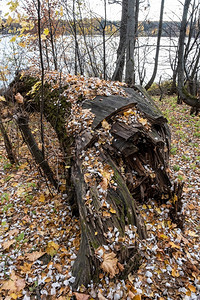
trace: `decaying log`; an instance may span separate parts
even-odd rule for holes
[[[50,94],[46,97],[45,116],[57,133],[61,146],[65,143],[65,153],[71,154],[71,182],[75,189],[74,198],[78,208],[81,227],[81,242],[79,251],[73,267],[73,275],[75,279],[73,283],[73,288],[83,285],[87,285],[91,279],[98,280],[100,271],[111,277],[119,276],[124,277],[136,269],[140,261],[140,257],[137,247],[137,240],[146,238],[146,229],[140,213],[137,208],[136,201],[142,202],[152,198],[161,202],[171,198],[171,183],[168,172],[168,165],[170,145],[170,132],[166,120],[147,93],[141,87],[129,88],[124,88],[123,93],[116,95],[89,97],[83,97],[84,93],[79,93],[79,99],[71,102],[71,108],[69,104],[67,86],[61,90],[62,94],[58,93],[58,89],[48,90],[49,86],[45,84],[46,91]],[[15,93],[20,92],[24,98],[26,111],[34,105],[38,111],[39,89],[33,91],[33,85],[29,86],[23,91],[24,81],[20,79],[19,90],[15,87]],[[111,268],[105,266],[108,255],[110,259]],[[57,102],[56,94],[59,98],[59,106],[53,105]],[[32,83],[37,87],[38,78]]]
[[[114,251],[118,262],[125,266],[121,276],[134,270],[139,262],[139,255],[136,247],[126,240],[126,231],[128,226],[135,226],[139,238],[146,238],[145,228],[140,215],[136,208],[136,200],[142,201],[152,198],[159,200],[164,199],[169,199],[171,194],[171,184],[167,170],[168,165],[170,142],[170,133],[166,120],[148,95],[140,87],[136,90],[125,88],[127,97],[113,96],[106,97],[98,96],[93,100],[87,100],[82,105],[83,109],[90,109],[94,117],[89,134],[88,128],[76,138],[75,158],[72,170],[72,179],[75,187],[77,204],[79,209],[82,236],[80,249],[73,268],[73,274],[75,278],[74,289],[82,284],[86,285],[91,279],[98,278],[101,262],[97,254],[102,245],[107,246],[108,252]],[[102,137],[102,128],[107,130],[107,135]],[[119,238],[115,239],[114,231],[119,232]],[[112,177],[106,176],[110,172]]]

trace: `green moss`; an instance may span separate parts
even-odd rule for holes
[[[183,87],[182,90],[183,94],[188,98],[192,100],[198,101],[197,97],[194,96],[187,91],[186,87]]]

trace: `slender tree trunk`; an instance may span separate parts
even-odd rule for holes
[[[8,159],[9,159],[11,164],[17,163],[17,159],[14,153],[12,148],[12,144],[7,133],[2,121],[1,114],[0,117],[0,131],[3,137],[4,141],[5,148],[7,153]]]
[[[198,111],[200,107],[200,99],[191,95],[186,89],[184,85],[184,78],[185,80],[184,71],[185,62],[184,59],[184,43],[186,34],[187,18],[189,7],[191,0],[185,0],[181,25],[179,40],[178,59],[178,90],[179,98],[189,105],[196,109],[196,111]]]
[[[44,139],[44,130],[43,121],[44,103],[44,67],[42,50],[42,46],[41,31],[41,5],[40,0],[38,0],[38,11],[37,9],[38,17],[38,32],[39,50],[40,55],[41,73],[41,89],[40,106],[40,116],[41,134],[42,152],[44,159],[45,157]]]
[[[186,33],[187,20],[187,16],[189,7],[191,0],[185,0],[185,2],[183,10],[183,14],[181,24],[179,40],[178,59],[178,91],[181,97],[182,93],[182,88],[184,85],[184,45]]]
[[[84,27],[82,15],[81,10],[80,3],[78,3],[79,13],[80,17],[81,27],[80,26],[84,40],[85,45],[88,57],[89,57],[90,64],[93,72],[93,74],[96,78],[98,75],[98,73],[93,61],[92,56],[89,49],[87,40],[86,39],[85,29]]]
[[[161,2],[160,15],[159,26],[158,30],[157,43],[155,59],[154,68],[152,76],[149,81],[145,87],[146,91],[147,90],[150,88],[154,81],[156,76],[158,67],[158,63],[160,47],[160,43],[162,32],[163,19],[164,7],[165,0],[162,0]]]
[[[42,152],[38,147],[37,143],[29,127],[28,121],[28,117],[24,114],[21,113],[17,115],[16,114],[15,118],[23,137],[31,153],[39,167],[43,170],[44,174],[46,175],[48,179],[53,185],[57,190],[58,187],[58,182],[55,180],[54,175],[47,161],[46,161]]]
[[[125,52],[126,44],[127,26],[127,20],[128,4],[128,0],[123,0],[122,3],[122,14],[121,18],[120,35],[120,40],[119,45],[117,51],[117,60],[115,70],[112,77],[112,80],[121,81],[122,81],[123,72],[125,63]]]
[[[51,15],[51,10],[49,0],[48,1],[48,10],[49,26],[50,41],[51,43],[52,53],[54,65],[54,69],[57,70],[58,70],[57,59],[55,48],[54,41],[54,35],[52,29],[53,24],[52,26]]]
[[[128,0],[128,6],[127,25],[127,32],[126,51],[126,64],[125,81],[129,86],[133,85],[135,82],[135,69],[134,60],[135,32],[135,8],[136,0]]]
[[[106,0],[104,0],[104,19],[103,34],[103,69],[104,79],[107,80],[106,64],[106,31],[107,15],[107,9]]]
[[[75,75],[79,74],[78,73],[78,62],[79,64],[80,74],[83,75],[83,71],[82,66],[80,55],[79,46],[77,37],[77,33],[76,16],[76,12],[75,1],[77,0],[73,0],[73,27],[75,43],[75,55],[74,53],[75,57],[74,56],[75,60]]]

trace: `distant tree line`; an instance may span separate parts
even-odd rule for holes
[[[76,19],[77,24],[83,22],[85,29],[86,34],[91,34],[91,30],[96,35],[101,34],[101,28],[105,25],[105,20],[102,18],[93,18],[89,19],[85,18],[82,20]],[[155,37],[157,36],[157,32],[159,21],[150,21],[146,20],[148,21],[143,21],[139,22],[138,36],[146,36]],[[175,37],[179,35],[180,27],[181,22],[175,21],[163,21],[163,26],[162,37]],[[2,19],[0,26],[0,34],[13,34],[13,32],[21,28],[20,23],[13,22],[7,25],[7,19]],[[106,29],[107,33],[114,33],[119,34],[119,30],[121,25],[121,21],[114,21],[106,20]],[[60,20],[59,25],[60,29],[67,35],[71,35],[71,30],[72,20],[71,22],[63,20]],[[82,35],[82,30],[77,26],[77,34]]]

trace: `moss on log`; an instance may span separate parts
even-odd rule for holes
[[[67,156],[72,158],[69,162],[71,166],[71,182],[74,187],[74,198],[78,206],[81,229],[81,241],[79,253],[73,267],[73,274],[75,278],[73,285],[74,289],[82,285],[87,285],[91,279],[98,280],[100,272],[112,278],[116,276],[125,276],[138,267],[140,257],[137,247],[137,240],[146,237],[145,225],[138,210],[136,201],[144,202],[152,197],[161,202],[171,197],[171,183],[168,172],[168,165],[170,145],[170,132],[166,120],[147,93],[140,87],[133,89],[119,87],[119,83],[111,83],[95,79],[86,79],[76,76],[71,76],[60,81],[58,76],[52,79],[50,74],[45,85],[45,100],[44,113],[46,118],[55,130],[59,140],[64,149],[64,160]],[[24,98],[24,110],[29,111],[33,109],[39,110],[40,82],[37,75],[35,80],[31,73],[21,77],[10,88],[11,94],[20,92]],[[8,92],[6,98],[14,98]],[[108,267],[109,263],[113,267]]]

